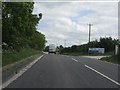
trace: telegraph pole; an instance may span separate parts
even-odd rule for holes
[[[91,26],[94,24],[88,24],[89,28],[89,42],[90,44],[90,40],[91,32]]]
[[[66,47],[66,41],[65,39],[64,47]]]

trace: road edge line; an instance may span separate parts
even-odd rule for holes
[[[25,67],[23,68],[16,74],[11,78],[4,83],[2,85],[2,89],[6,87],[15,80],[19,77],[29,69],[40,59],[46,54],[42,55],[29,64]]]
[[[119,83],[116,81],[103,74],[96,70],[87,65],[84,65],[84,66],[93,71],[97,73],[110,81],[120,86],[120,83]]]

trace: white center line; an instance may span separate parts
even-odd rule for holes
[[[109,80],[116,84],[120,86],[120,83],[119,83],[116,81],[103,74],[92,68],[87,65],[84,66],[91,70],[95,72]]]
[[[73,58],[71,59],[77,62],[79,61]]]

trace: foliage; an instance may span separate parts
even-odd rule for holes
[[[32,43],[31,41],[30,44],[30,46],[35,49],[41,50],[45,49],[43,48],[45,45],[46,41],[45,40],[45,36],[39,32],[37,30],[31,38]]]
[[[120,60],[119,60],[117,55],[113,55],[109,57],[104,57],[99,60],[110,62],[120,64]]]
[[[45,40],[45,36],[37,31],[36,30],[36,25],[40,22],[38,21],[42,18],[42,14],[41,13],[38,15],[34,15],[32,14],[33,8],[34,3],[32,2],[3,2],[2,5],[2,30],[3,44],[4,42],[3,47],[3,49],[7,49],[5,50],[12,49],[18,51],[22,50],[24,48],[30,47],[34,49],[37,49],[42,50],[44,47],[46,41]]]
[[[107,37],[109,38],[100,38],[99,47],[101,47],[105,48],[106,52],[109,52],[115,50],[115,45],[118,44],[119,44],[119,40],[114,39],[113,41],[111,37]]]
[[[22,49],[20,52],[9,50],[3,50],[2,55],[2,66],[3,66],[13,63],[17,61],[22,60],[25,58],[32,56],[32,55],[41,54],[41,51],[29,48],[24,48],[26,49]]]
[[[100,41],[99,42],[96,40],[86,44],[80,45],[74,45],[70,47],[62,48],[60,51],[60,53],[87,53],[88,52],[88,48],[94,48],[92,47],[97,48],[105,48],[106,52],[113,52],[115,49],[115,45],[120,43],[118,39],[113,39],[110,37],[105,38],[107,37],[103,38],[100,38]]]
[[[44,50],[46,52],[50,51],[49,50],[49,46],[46,46]]]

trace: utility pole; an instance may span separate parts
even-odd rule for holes
[[[90,44],[90,40],[91,32],[91,26],[94,24],[88,24],[89,28],[89,42]]]
[[[65,48],[66,46],[66,41],[65,39],[64,46]]]

